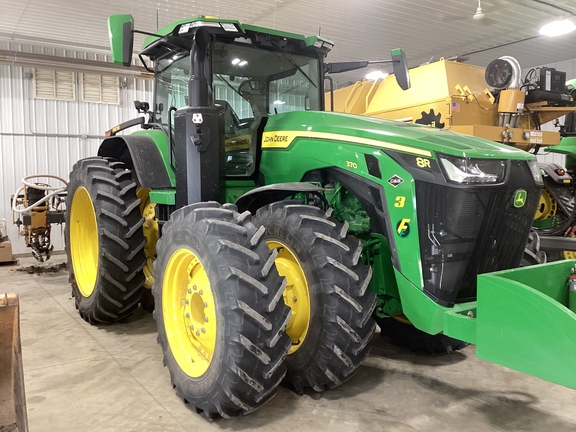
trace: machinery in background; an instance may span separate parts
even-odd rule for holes
[[[411,88],[404,92],[397,84],[392,74],[379,81],[362,81],[326,94],[326,103],[334,111],[357,114],[432,126],[487,139],[525,150],[535,154],[541,149],[571,155],[576,160],[570,147],[559,146],[562,136],[567,133],[565,127],[561,132],[542,130],[542,125],[565,115],[571,115],[575,110],[573,81],[566,83],[566,73],[547,67],[531,69],[522,80],[519,62],[508,55],[492,61],[486,68],[444,59],[414,68],[410,70]],[[568,169],[552,163],[540,163],[545,185],[535,217],[534,228],[541,235],[564,235],[574,224],[576,213],[574,198],[573,169]]]
[[[13,217],[13,223],[18,226],[19,235],[25,238],[26,247],[31,248],[31,252],[35,259],[41,262],[49,259],[54,248],[51,242],[51,224],[62,224],[64,220],[64,207],[66,195],[66,181],[58,176],[44,174],[27,176],[22,179],[23,184],[11,198]],[[63,186],[54,186],[45,183],[31,181],[44,178],[53,179],[65,184]]]

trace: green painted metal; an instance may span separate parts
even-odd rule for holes
[[[299,181],[303,178],[306,173],[332,167],[337,167],[362,177],[369,178],[384,190],[393,226],[404,220],[408,221],[411,231],[406,237],[396,237],[397,247],[402,249],[402,253],[399,258],[403,274],[411,280],[415,285],[422,286],[422,275],[420,265],[420,252],[418,238],[416,208],[412,205],[406,205],[402,208],[394,207],[396,196],[402,196],[406,198],[406,202],[411,203],[415,194],[414,185],[411,175],[397,164],[391,157],[384,153],[368,146],[322,139],[307,139],[299,139],[287,149],[283,150],[276,149],[263,151],[261,169],[268,184]],[[365,160],[364,153],[371,154],[378,158],[382,172],[396,174],[405,179],[403,183],[394,188],[388,181],[389,176],[379,180],[369,175]],[[354,161],[356,168],[349,166],[346,161]]]
[[[170,147],[169,143],[168,138],[163,130],[155,129],[151,129],[147,130],[140,130],[133,133],[130,135],[139,136],[146,136],[152,139],[156,145],[161,155],[164,164],[164,168],[168,174],[172,187],[175,187],[176,183],[174,171],[170,165]],[[160,167],[155,167],[156,169],[160,169]]]
[[[394,275],[394,271],[391,258],[391,253],[388,241],[385,237],[379,234],[372,233],[370,239],[364,243],[363,256],[366,262],[371,265],[373,272],[369,287],[373,291],[378,295],[377,300],[377,304],[375,310],[375,314],[382,317],[401,315],[403,313],[397,283]]]
[[[470,303],[457,304],[452,308],[445,311],[444,318],[444,329],[443,333],[451,337],[474,344],[476,343],[476,328],[477,302],[468,302]]]
[[[573,340],[576,333],[576,314],[567,308],[568,294],[567,279],[576,261],[570,260],[485,274],[478,276],[477,316],[477,357],[541,378],[576,389],[576,345]]]
[[[370,232],[370,220],[368,214],[362,207],[357,198],[350,193],[339,183],[335,183],[332,187],[325,187],[325,196],[330,207],[334,210],[333,215],[336,219],[342,222],[348,222],[349,226],[348,232],[357,236]]]
[[[253,181],[244,181],[230,180],[225,182],[225,202],[232,203],[236,201],[238,197],[239,197],[250,190],[256,187]],[[159,204],[171,205],[175,205],[175,189],[166,189],[162,190],[152,190],[149,195],[151,202]]]
[[[225,183],[225,201],[228,203],[233,203],[242,195],[256,187],[254,181],[238,180],[227,180]]]
[[[434,153],[439,152],[461,157],[464,153],[469,157],[501,159],[534,160],[534,156],[521,150],[502,144],[480,138],[422,125],[334,112],[302,111],[297,111],[270,116],[265,131],[299,131],[328,133],[356,138],[362,138],[380,141],[386,143],[406,146],[410,148]],[[333,146],[338,146],[340,142],[333,142]]]
[[[415,285],[402,274],[395,269],[395,274],[403,311],[404,314],[415,327],[430,334],[437,334],[443,331],[444,327],[444,315],[449,309],[436,303],[424,293],[420,285]]]
[[[108,22],[109,35],[111,50],[111,54],[113,63],[126,66],[130,66],[132,54],[133,40],[133,33],[126,34],[126,29],[125,24],[130,23],[129,27],[133,29],[134,21],[133,16],[129,14],[109,15]]]
[[[568,168],[576,168],[576,136],[568,136],[562,138],[558,146],[551,146],[546,148],[545,150],[550,152],[562,154],[566,155],[566,161],[565,166]]]
[[[150,201],[153,203],[168,205],[175,205],[175,189],[166,189],[162,190],[158,189],[159,190],[151,190],[149,194]]]

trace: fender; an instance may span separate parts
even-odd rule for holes
[[[165,189],[173,187],[171,177],[168,172],[168,168],[165,163],[160,150],[153,138],[147,135],[125,135],[121,136],[116,136],[104,139],[98,151],[98,156],[114,158],[125,163],[134,170],[139,183],[143,187],[153,189]]]
[[[281,183],[264,186],[253,189],[245,193],[236,200],[235,204],[240,212],[248,210],[254,214],[258,208],[270,203],[283,200],[288,197],[296,193],[321,192],[325,190],[321,187],[313,184],[302,182],[291,182],[289,183]]]

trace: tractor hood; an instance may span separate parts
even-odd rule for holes
[[[513,147],[484,139],[427,126],[355,115],[332,112],[303,111],[305,112],[292,112],[270,116],[265,129],[264,147],[287,147],[292,139],[296,137],[310,137],[331,139],[341,141],[357,142],[362,145],[372,145],[378,147],[378,142],[383,143],[385,148],[390,148],[413,153],[424,151],[431,154],[438,152],[459,156],[478,158],[516,159],[527,160],[536,159],[533,155]],[[350,140],[340,138],[349,136]],[[286,135],[281,134],[286,131]]]

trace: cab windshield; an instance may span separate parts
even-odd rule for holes
[[[263,118],[287,112],[309,110],[321,110],[321,62],[318,56],[291,53],[286,49],[276,45],[270,48],[257,48],[246,39],[239,39],[233,42],[216,41],[212,43],[210,52],[212,71],[211,80],[214,103],[223,106],[223,111],[226,140],[226,164],[228,175],[235,176],[252,175],[254,168],[256,131]],[[170,109],[174,108],[178,109],[188,105],[188,82],[190,75],[190,62],[189,53],[183,52],[162,59],[156,62],[155,111],[155,122],[167,125]]]

